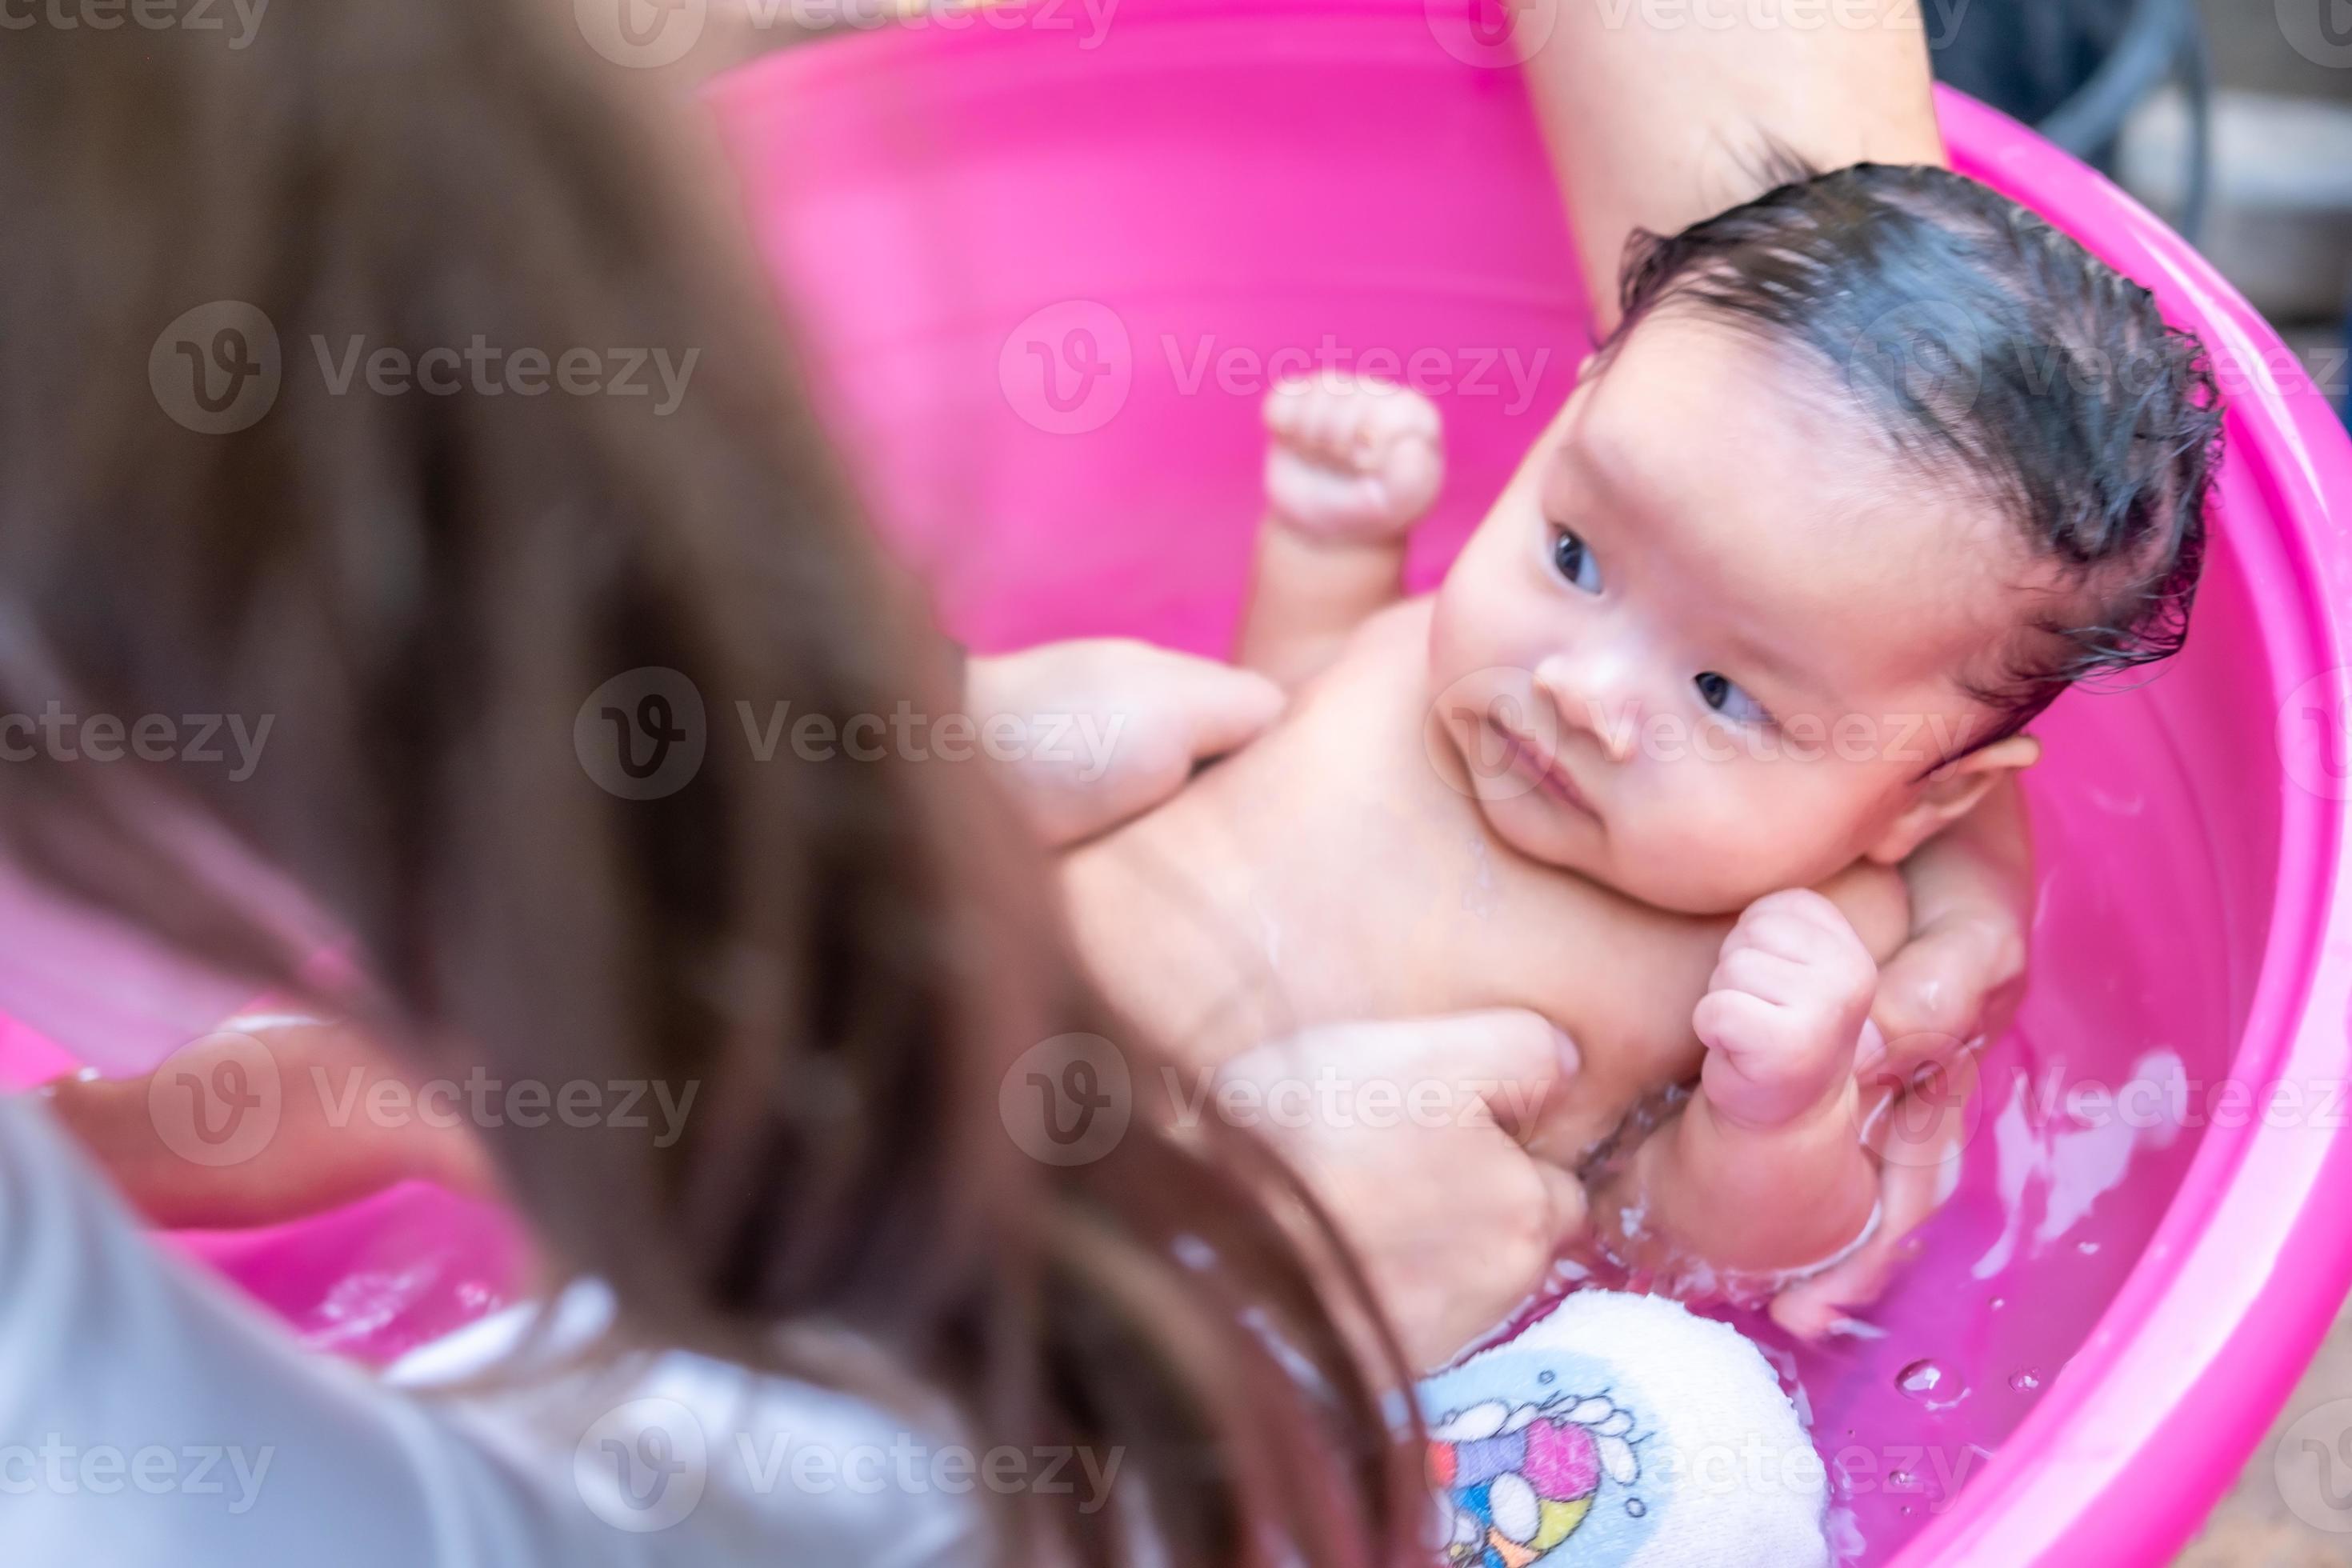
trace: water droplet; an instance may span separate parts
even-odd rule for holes
[[[2029,1393],[2040,1389],[2041,1380],[2037,1373],[2027,1368],[2013,1374],[2009,1381],[2011,1387],[2017,1392]]]
[[[1996,1297],[1990,1301],[1990,1310],[1997,1311],[2004,1309],[2006,1305],[2005,1298]]]
[[[1922,1359],[1912,1363],[1904,1367],[1897,1375],[1897,1385],[1901,1391],[1916,1399],[1925,1399],[1933,1394],[1944,1380],[1944,1370],[1933,1360]]]
[[[1646,1506],[1640,1498],[1628,1498],[1625,1504],[1626,1510],[1629,1515],[1638,1518],[1646,1515]]]
[[[1552,1372],[1547,1371],[1539,1373],[1538,1382],[1543,1384],[1549,1384],[1554,1381],[1556,1374]]]
[[[1916,1478],[1906,1470],[1897,1469],[1889,1473],[1887,1479],[1888,1489],[1895,1491],[1910,1491],[1917,1486]]]
[[[2084,1240],[2077,1243],[2077,1251],[2085,1257],[2096,1255],[2100,1249],[2100,1245],[2096,1241]]]

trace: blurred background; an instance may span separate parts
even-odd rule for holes
[[[2189,237],[2282,331],[2311,377],[2342,411],[2347,401],[2346,304],[2352,287],[2352,0],[1925,0],[1932,37],[1948,38],[1937,50],[1937,75],[2041,129],[2046,136],[2099,165]],[[2352,1562],[2352,1543],[2329,1562]]]

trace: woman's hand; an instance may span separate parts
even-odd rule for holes
[[[1100,638],[1051,643],[1008,655],[972,658],[967,669],[966,702],[991,755],[1010,758],[1006,770],[1025,816],[1047,848],[1061,848],[1107,830],[1171,796],[1198,763],[1244,746],[1273,722],[1286,704],[1282,688],[1262,675],[1129,638]]]
[[[1579,1063],[1575,1046],[1532,1012],[1497,1010],[1441,1018],[1328,1026],[1237,1057],[1220,1075],[1226,1092],[1248,1084],[1268,1139],[1298,1173],[1351,1246],[1415,1370],[1433,1370],[1502,1321],[1538,1288],[1554,1259],[1585,1229],[1584,1193],[1572,1174],[1530,1155],[1523,1142]]]

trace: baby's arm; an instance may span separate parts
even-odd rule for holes
[[[1912,910],[1907,941],[1886,963],[1874,1014],[1887,1035],[1893,1069],[1903,1077],[1925,1061],[1947,1059],[1961,1042],[2000,1031],[2021,987],[2026,966],[2028,929],[2034,895],[2031,830],[2021,792],[2013,776],[1992,786],[1972,810],[1916,849],[1900,867]]]
[[[1281,383],[1265,400],[1265,417],[1270,438],[1266,468],[1267,508],[1236,648],[1237,662],[1294,687],[1328,664],[1358,624],[1399,598],[1407,535],[1437,494],[1443,473],[1441,423],[1435,405],[1408,388],[1332,374]]]
[[[1871,952],[1836,905],[1817,891],[1798,890],[1773,894],[1749,907],[1727,938],[1692,1024],[1707,1050],[1697,1091],[1633,1153],[1622,1172],[1595,1194],[1591,1208],[1596,1232],[1608,1249],[1629,1266],[1672,1279],[1706,1271],[1760,1279],[1824,1263],[1855,1242],[1867,1228],[1877,1197],[1877,1172],[1858,1134],[1853,1063],[1877,980]]]
[[[393,1075],[377,1053],[351,1028],[308,1019],[232,1020],[222,1031],[179,1050],[152,1073],[129,1079],[68,1078],[46,1086],[53,1112],[143,1217],[161,1226],[234,1228],[280,1223],[341,1205],[408,1178],[434,1180],[460,1192],[487,1192],[491,1179],[470,1130],[452,1124],[456,1112],[427,1117],[413,1093],[376,1100],[376,1085]],[[179,1110],[181,1090],[191,1084],[201,1098],[220,1081],[235,1082],[239,1095],[264,1092],[256,1072],[274,1077],[279,1115],[275,1128],[249,1152],[234,1139],[208,1151],[172,1133],[187,1117]],[[209,1105],[200,1098],[196,1115],[209,1117]],[[397,1115],[383,1114],[386,1102],[400,1106]]]

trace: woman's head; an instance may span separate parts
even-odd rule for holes
[[[492,1153],[556,1266],[609,1279],[635,1334],[820,1376],[844,1375],[781,1327],[842,1328],[884,1346],[992,1436],[1123,1447],[1128,1504],[1108,1517],[1028,1516],[1097,1559],[1154,1537],[1183,1562],[1289,1550],[1333,1561],[1402,1536],[1412,1507],[1371,1387],[1275,1217],[1301,1205],[1256,1150],[1216,1136],[1184,1148],[1159,1131],[1141,1056],[1134,1130],[1100,1161],[1056,1169],[1021,1153],[996,1110],[1004,1071],[1032,1044],[1078,1029],[1127,1037],[1073,970],[1035,857],[976,764],[761,761],[738,715],[943,713],[956,700],[914,597],[878,561],[808,414],[731,221],[664,119],[622,95],[634,83],[521,4],[417,0],[400,5],[278,8],[239,51],[194,35],[30,31],[0,53],[0,709],[268,717],[267,752],[247,778],[177,764],[39,758],[0,769],[0,832],[49,878],[216,962],[282,982],[304,957],[286,926],[193,847],[221,837],[285,879],[349,942],[365,988],[341,998],[407,1049],[517,1081],[697,1085],[685,1134],[668,1146],[604,1125],[490,1129]],[[574,729],[600,687],[645,669],[672,670],[704,707],[700,766],[654,798],[586,764]],[[255,419],[231,405],[266,356],[259,321],[278,342],[278,389]]]
[[[1452,571],[1440,597],[1432,649],[1440,708],[1466,776],[1497,829],[1523,849],[1671,909],[1728,912],[1777,888],[1809,885],[1862,857],[1894,864],[2036,753],[2022,728],[2068,685],[2165,658],[2180,645],[2200,567],[2221,410],[2200,344],[2163,323],[2150,297],[2047,225],[1981,185],[1939,169],[1862,166],[1786,184],[1669,238],[1638,237],[1626,258],[1622,321]]]

